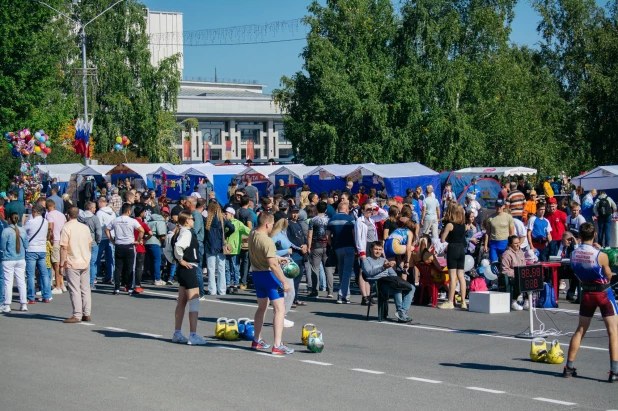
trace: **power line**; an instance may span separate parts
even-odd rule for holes
[[[176,46],[199,47],[222,46],[232,46],[243,45],[262,44],[275,43],[290,42],[294,41],[307,40],[303,37],[302,38],[284,39],[280,40],[262,41],[252,42],[230,43],[223,43],[201,44],[182,44],[166,43],[168,44],[160,43],[155,44],[151,42],[150,46]]]

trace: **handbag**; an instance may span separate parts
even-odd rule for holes
[[[225,255],[230,255],[232,251],[231,245],[226,242],[225,243],[225,238],[224,223],[221,219],[222,231],[222,239],[224,243],[222,250],[222,253]]]

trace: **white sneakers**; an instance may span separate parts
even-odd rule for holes
[[[38,291],[34,294],[37,296],[42,296],[42,292],[40,291]]]
[[[53,293],[51,294],[61,294],[64,292],[61,289],[57,288],[53,288],[51,292]]]
[[[511,309],[514,311],[519,311],[523,310],[523,307],[518,304],[517,301],[513,301],[511,305]]]
[[[175,332],[172,338],[172,342],[174,343],[185,344],[189,341],[188,340],[181,332]]]
[[[523,308],[525,310],[529,310],[530,308],[529,300],[525,298]]]
[[[196,334],[192,335],[189,336],[187,344],[190,345],[206,345],[207,343],[200,335]]]
[[[3,313],[10,313],[11,311],[11,309],[9,305],[2,305],[1,309],[0,310]]]
[[[290,328],[294,326],[294,322],[287,319],[284,319],[284,328]]]
[[[27,304],[21,304],[20,307],[20,311],[24,312],[27,311],[28,311]]]

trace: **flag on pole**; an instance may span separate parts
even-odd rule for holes
[[[79,118],[76,122],[75,126],[76,132],[75,130],[74,146],[75,152],[88,158],[90,153],[89,154],[88,146],[93,124],[93,118],[87,123],[84,119]]]

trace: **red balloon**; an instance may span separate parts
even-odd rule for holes
[[[43,151],[45,154],[50,154],[51,152],[51,148],[44,148]]]
[[[46,146],[46,144],[44,143],[40,143],[40,145],[41,149],[45,150]]]
[[[123,143],[124,142],[128,141],[128,137],[127,136],[123,136],[122,139]]]

